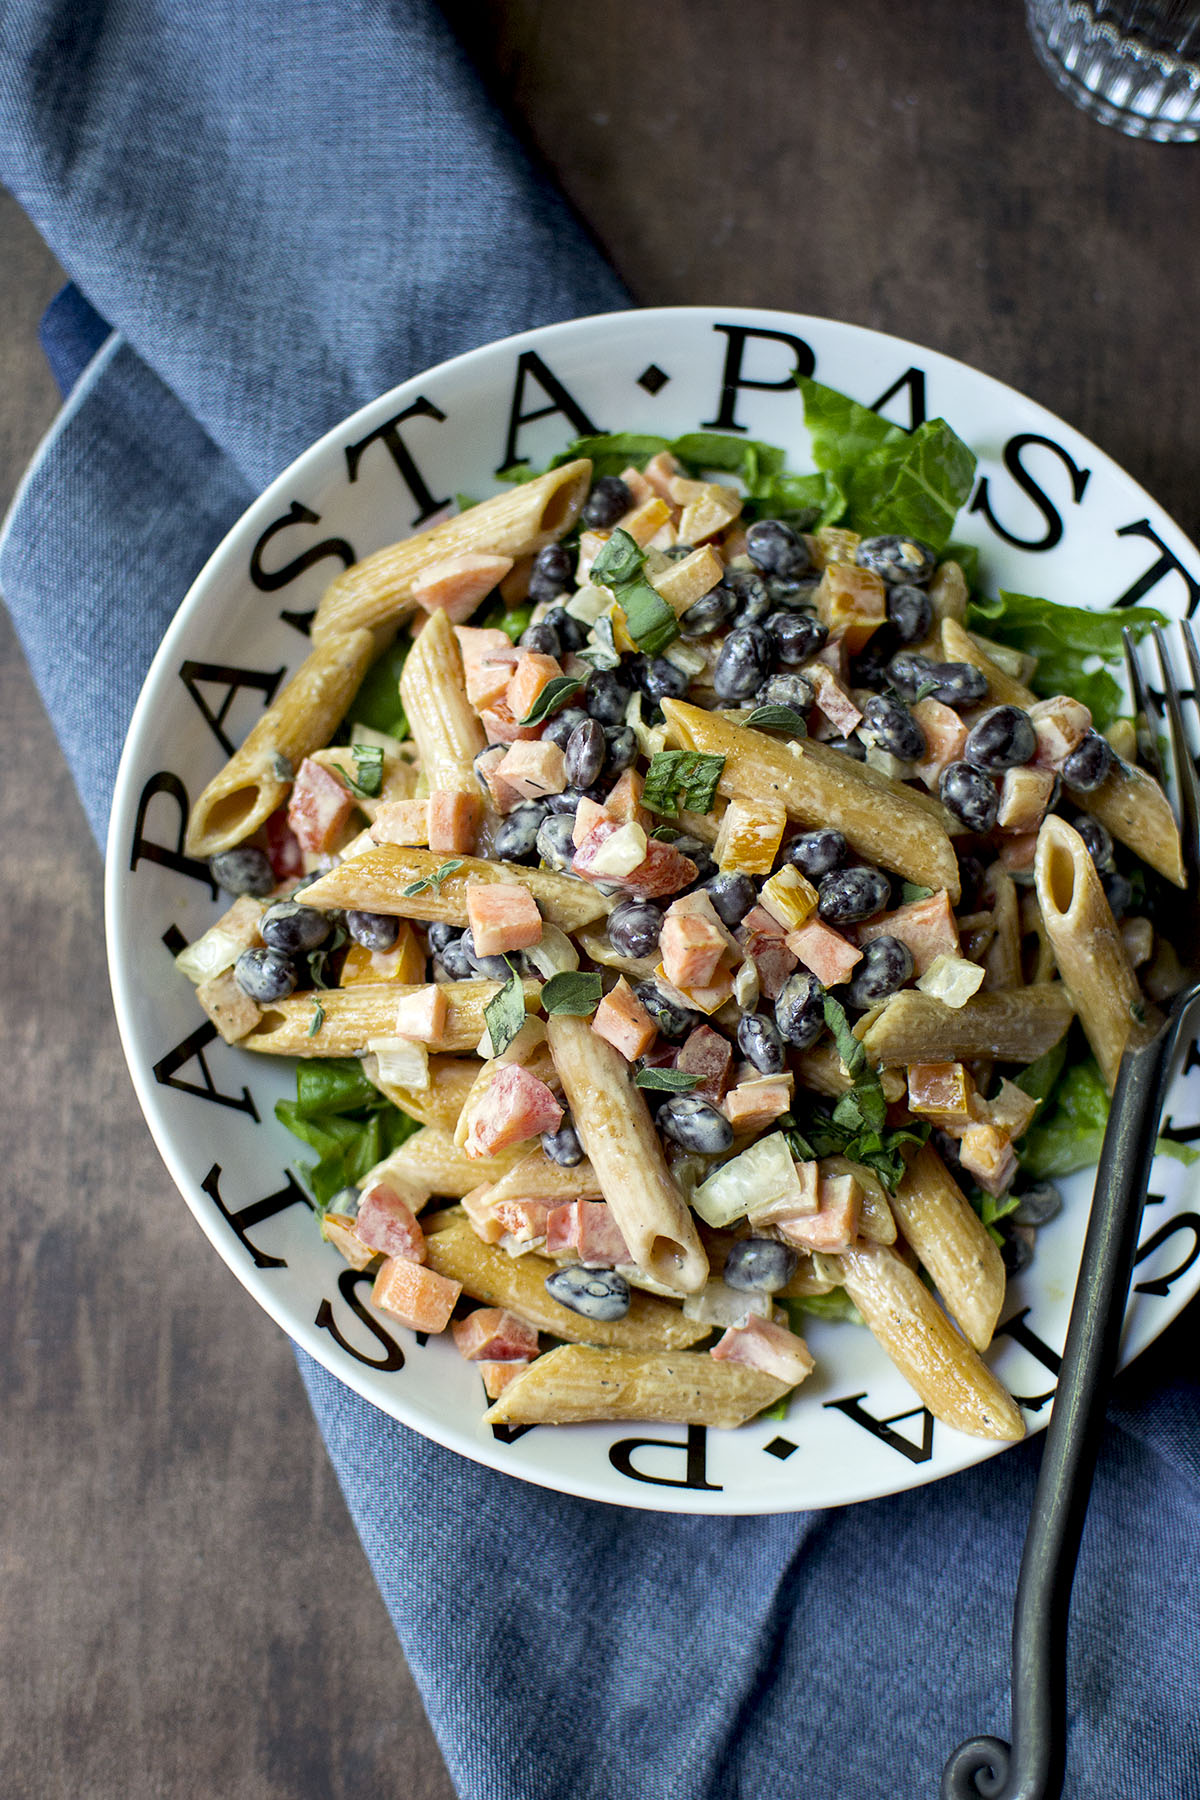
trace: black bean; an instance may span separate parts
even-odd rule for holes
[[[939,794],[943,804],[970,832],[987,833],[995,825],[1000,800],[993,781],[983,771],[964,761],[956,761],[947,766],[940,777]]]
[[[640,690],[653,705],[659,704],[663,698],[681,699],[685,697],[690,683],[690,676],[664,657],[637,656],[631,665],[631,669]]]
[[[991,774],[998,774],[1030,762],[1037,752],[1038,742],[1032,722],[1024,710],[1014,705],[1004,704],[987,709],[968,732],[963,754],[967,761]]]
[[[679,542],[666,549],[664,553],[669,560],[681,560],[693,553],[695,546],[689,543]]]
[[[633,990],[636,997],[654,1022],[659,1032],[669,1040],[677,1041],[687,1036],[689,1032],[704,1021],[700,1014],[669,999],[652,979],[636,985]]]
[[[1083,841],[1093,862],[1100,871],[1112,870],[1114,861],[1114,847],[1111,835],[1099,820],[1086,813],[1076,814],[1071,822]]]
[[[1058,1214],[1062,1206],[1062,1198],[1059,1189],[1049,1181],[1031,1184],[1021,1193],[1018,1203],[1009,1217],[1015,1225],[1035,1228],[1043,1226]]]
[[[552,869],[560,871],[570,871],[575,852],[573,840],[574,819],[571,813],[554,813],[543,822],[538,831],[536,843],[537,851],[542,861]]]
[[[558,659],[563,653],[563,647],[554,626],[545,618],[529,625],[519,639],[520,646],[525,649]]]
[[[528,598],[535,604],[554,601],[562,594],[573,589],[574,564],[570,553],[563,545],[555,543],[545,547],[535,557],[528,588]]]
[[[897,653],[900,643],[898,635],[890,625],[884,625],[874,631],[864,647],[850,662],[850,684],[854,687],[881,689],[891,685],[890,660]]]
[[[436,959],[447,979],[451,981],[474,979],[477,972],[475,959],[468,944],[464,943],[465,933],[459,933],[444,944],[436,953]]]
[[[967,912],[974,910],[982,890],[986,872],[985,865],[979,857],[968,852],[958,856],[961,889],[960,912]]]
[[[444,921],[432,921],[426,927],[427,942],[431,953],[440,954],[447,945],[461,938],[463,929]]]
[[[771,1019],[761,1014],[747,1014],[739,1020],[736,1036],[738,1046],[746,1060],[763,1074],[774,1074],[782,1072],[785,1066],[785,1054],[779,1030]]]
[[[1013,1232],[1007,1232],[1004,1236],[1001,1246],[1001,1254],[1007,1275],[1012,1276],[1022,1273],[1031,1263],[1033,1256],[1032,1248],[1025,1238]],[[1001,1226],[1002,1232],[1007,1220]]]
[[[759,625],[735,628],[726,638],[713,673],[713,685],[718,698],[728,701],[744,700],[755,694],[770,672],[774,657],[774,642],[769,634]]]
[[[788,667],[797,667],[810,659],[822,648],[828,637],[827,627],[807,613],[779,611],[771,614],[766,620],[765,627],[774,640],[779,661]]]
[[[585,708],[577,706],[569,706],[552,716],[543,728],[542,739],[552,743],[565,751],[568,742],[573,731],[591,716]]]
[[[932,604],[928,595],[922,588],[903,582],[889,587],[886,602],[888,619],[898,640],[905,644],[915,642],[926,636],[931,628],[933,615]]]
[[[285,997],[293,991],[297,984],[297,973],[288,957],[278,950],[253,948],[241,952],[234,965],[234,976],[236,983],[247,996],[261,1005],[268,1005]]]
[[[847,990],[851,1004],[864,1010],[877,1004],[899,989],[912,977],[914,966],[912,954],[907,945],[890,935],[882,935],[865,944],[861,961],[857,964]]]
[[[690,886],[688,892],[705,885],[716,872],[716,865],[710,853],[709,846],[702,841],[687,834],[682,834],[671,840],[675,848],[694,863],[697,873]]]
[[[271,893],[277,883],[271,863],[264,852],[253,846],[247,845],[217,853],[208,860],[211,873],[221,888],[234,895],[249,895],[262,898]]]
[[[811,611],[816,605],[816,594],[820,584],[819,577],[814,576],[798,580],[771,578],[767,579],[767,587],[772,603],[778,607]]]
[[[529,802],[516,807],[499,823],[494,835],[493,846],[496,857],[505,862],[530,863],[537,860],[537,837],[542,824],[550,815],[550,809],[545,802]]]
[[[828,923],[838,925],[859,922],[875,916],[887,908],[890,897],[890,882],[880,870],[867,865],[852,865],[827,874],[821,879],[818,890],[818,908],[821,918]]]
[[[475,978],[505,982],[510,979],[512,972],[503,955],[479,955],[475,949],[472,932],[468,928],[458,942],[457,948],[470,960]]]
[[[588,1268],[576,1264],[560,1268],[545,1279],[545,1286],[552,1299],[580,1316],[600,1322],[614,1322],[627,1316],[630,1305],[630,1290],[626,1279],[614,1270]]]
[[[1099,787],[1112,771],[1116,758],[1109,744],[1098,732],[1089,731],[1074,750],[1065,758],[1061,766],[1062,781],[1077,792],[1090,792]]]
[[[478,783],[485,795],[490,795],[490,789],[483,770],[483,760],[488,757],[490,752],[498,749],[503,752],[507,752],[508,746],[503,744],[498,745],[488,744],[474,756],[473,761],[474,772]]]
[[[541,1134],[541,1145],[546,1155],[559,1166],[576,1167],[583,1157],[583,1149],[577,1132],[570,1118],[565,1118],[556,1131],[548,1131]]]
[[[581,517],[584,525],[597,530],[608,530],[633,506],[633,497],[627,484],[619,476],[601,476],[596,479],[581,511]]]
[[[888,584],[910,584],[923,585],[929,581],[936,566],[936,554],[932,548],[919,540],[898,535],[881,535],[863,538],[857,547],[856,560],[859,566],[877,572]]]
[[[629,899],[616,906],[608,918],[607,929],[610,943],[618,955],[635,959],[649,957],[657,948],[663,921],[662,911],[650,902]]]
[[[631,726],[604,726],[607,751],[607,756],[603,771],[605,776],[615,779],[635,762],[638,752],[638,743],[636,734]]]
[[[752,882],[747,876],[732,871],[711,876],[703,884],[722,923],[731,928],[741,923],[756,901],[756,891]]]
[[[288,900],[277,902],[265,910],[259,922],[260,937],[270,948],[292,956],[312,950],[324,943],[331,933],[330,920],[319,910]]]
[[[739,604],[738,597],[726,584],[720,583],[692,604],[679,618],[680,630],[685,637],[699,637],[718,631],[731,620]]]
[[[958,708],[975,704],[987,695],[987,677],[971,664],[958,662],[937,662],[911,651],[901,651],[892,657],[888,665],[888,672],[895,687],[907,700],[913,700],[919,691],[925,690],[930,696],[951,707]]]
[[[802,674],[794,670],[773,674],[763,684],[754,698],[756,706],[784,706],[803,716],[813,704],[814,692],[811,682]]]
[[[362,947],[373,952],[386,952],[394,948],[398,938],[401,920],[394,915],[351,909],[346,912],[346,928],[351,939]]]
[[[794,1274],[798,1261],[797,1252],[789,1246],[776,1240],[750,1237],[737,1241],[727,1254],[723,1271],[723,1278],[727,1286],[739,1291],[773,1293],[784,1287]]]
[[[926,755],[927,747],[923,731],[902,701],[886,695],[873,695],[866,703],[859,735],[863,742],[875,746],[902,761],[915,761]]]
[[[587,679],[583,694],[583,702],[589,714],[603,725],[619,725],[624,722],[626,709],[633,693],[632,681],[622,672],[615,670],[596,670]]]
[[[658,1111],[656,1122],[659,1131],[686,1150],[705,1155],[717,1155],[731,1146],[733,1139],[732,1123],[712,1103],[694,1094],[679,1094],[669,1097]]]
[[[565,752],[565,773],[569,784],[585,788],[597,781],[604,766],[608,747],[603,726],[595,719],[589,718],[575,728],[568,741]]]
[[[775,1021],[782,1038],[795,1049],[806,1049],[815,1043],[824,1027],[824,1008],[825,990],[814,975],[806,973],[795,973],[786,980],[775,1002]]]
[[[1132,903],[1132,887],[1127,877],[1119,872],[1113,871],[1102,873],[1101,882],[1115,921],[1124,917]]]
[[[552,628],[556,634],[564,652],[572,652],[580,650],[586,644],[589,628],[559,605],[550,609],[546,614],[543,622]]]
[[[737,622],[739,626],[748,626],[761,623],[773,609],[774,604],[768,585],[760,575],[752,571],[742,570],[727,570],[724,579],[725,584],[733,593],[737,603]]]
[[[804,541],[791,526],[780,520],[769,518],[757,521],[749,527],[746,536],[747,553],[757,569],[768,575],[790,580],[805,575],[811,567],[811,557]]]
[[[784,854],[785,860],[797,868],[808,878],[815,881],[844,866],[849,856],[847,841],[842,833],[831,827],[799,834],[787,845]]]

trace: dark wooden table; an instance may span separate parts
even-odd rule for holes
[[[0,1260],[0,1348],[4,1400],[0,1513],[0,1789],[15,1800],[337,1800],[380,1795],[449,1800],[453,1792],[313,1426],[287,1343],[211,1253],[165,1175],[139,1116],[120,1056],[104,975],[99,858],[7,623],[0,627],[6,1080],[0,1139],[7,1193]],[[456,0],[450,10],[491,81],[643,302],[753,302],[839,317],[909,336],[982,367],[1058,411],[1121,461],[1195,534],[1200,522],[1200,417],[1192,374],[1200,362],[1200,149],[1139,145],[1089,122],[1056,94],[1029,52],[1018,0],[819,6],[798,0],[619,0],[584,8],[558,0]],[[0,489],[6,498],[56,405],[34,338],[36,317],[61,277],[11,201],[0,206]]]

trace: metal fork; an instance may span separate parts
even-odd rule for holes
[[[1166,1007],[1162,1026],[1143,1048],[1126,1052],[1120,1066],[1100,1159],[1075,1296],[1019,1574],[1014,1611],[1011,1742],[984,1735],[963,1742],[950,1758],[942,1776],[941,1800],[1058,1800],[1066,1764],[1066,1659],[1070,1595],[1111,1385],[1114,1376],[1151,1164],[1171,1064],[1186,1009],[1200,993],[1200,784],[1185,732],[1181,696],[1163,632],[1153,631],[1162,672],[1187,886],[1175,896],[1163,925],[1185,968],[1183,985]],[[1131,634],[1124,634],[1134,704],[1148,726],[1145,736],[1153,746],[1154,717]],[[1200,656],[1189,624],[1181,627],[1195,697],[1200,698]]]

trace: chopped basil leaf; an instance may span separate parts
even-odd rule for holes
[[[293,764],[287,756],[277,751],[271,755],[271,769],[274,779],[285,782],[293,780],[295,772]]]
[[[653,586],[640,578],[615,588],[617,599],[625,614],[627,631],[642,652],[649,656],[657,656],[681,634],[675,613]]]
[[[698,813],[709,813],[715,801],[717,786],[725,765],[725,756],[692,751],[663,751],[653,754],[646,774],[642,802],[650,810],[660,813],[675,813],[681,799],[687,810]]]
[[[914,705],[935,694],[941,683],[939,679],[930,679],[920,683],[908,704]]]
[[[845,1011],[839,1002],[826,993],[823,1005],[825,1022],[833,1035],[838,1053],[850,1076],[854,1079],[867,1068],[866,1054],[861,1043],[852,1031]]]
[[[312,1018],[309,1026],[307,1035],[312,1038],[319,1032],[323,1025],[325,1017],[324,1009],[319,1001],[314,1001]]]
[[[535,699],[528,714],[518,722],[523,726],[540,724],[563,706],[584,685],[576,677],[558,676],[549,681]]]
[[[807,723],[803,716],[787,706],[777,705],[766,705],[754,709],[742,722],[744,726],[758,729],[783,731],[800,738],[807,736]]]
[[[602,996],[602,983],[599,973],[563,971],[550,976],[541,989],[541,1003],[548,1016],[556,1014],[577,1017],[590,1016],[596,1009]]]
[[[672,827],[663,825],[655,828],[649,834],[651,839],[668,843],[674,843],[682,834]]]
[[[507,1049],[524,1025],[526,1015],[523,984],[510,958],[505,957],[511,972],[509,979],[483,1009],[494,1056],[499,1056]]]
[[[912,904],[931,897],[935,891],[928,887],[908,881],[902,883],[901,894],[901,904]]]
[[[377,797],[381,791],[383,771],[383,748],[377,745],[357,744],[351,747],[356,766],[356,784],[362,793],[370,797]]]
[[[634,1078],[634,1084],[640,1088],[653,1091],[673,1092],[688,1092],[700,1084],[700,1076],[671,1068],[639,1067]]]
[[[431,876],[419,879],[407,885],[402,891],[404,897],[414,897],[428,890],[439,893],[441,884],[461,867],[463,859],[459,858],[444,862]]]
[[[612,533],[591,565],[589,578],[593,584],[612,588],[629,583],[638,577],[646,559],[644,554],[630,534],[618,526]]]

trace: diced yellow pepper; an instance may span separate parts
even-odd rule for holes
[[[413,926],[407,921],[402,921],[396,945],[388,952],[373,952],[354,942],[349,946],[343,963],[339,984],[343,988],[362,983],[394,982],[403,985],[417,985],[426,980],[425,955]]]
[[[759,802],[754,808],[736,799],[729,803],[722,819],[713,854],[722,872],[733,871],[749,874],[770,874],[788,821],[784,808],[771,802]]]
[[[909,1107],[912,1112],[935,1123],[949,1128],[970,1126],[974,1119],[975,1088],[970,1073],[961,1062],[910,1065],[907,1070]]]
[[[636,507],[619,520],[616,528],[625,531],[640,547],[644,547],[671,518],[671,509],[666,501],[657,496]]]
[[[886,587],[881,577],[872,571],[841,563],[828,564],[814,596],[819,618],[834,632],[840,632],[852,652],[862,647],[871,635],[886,620]]]
[[[781,924],[791,929],[802,925],[817,908],[818,892],[796,867],[788,866],[773,875],[764,885],[759,896],[760,904]]]
[[[687,556],[670,563],[660,572],[650,576],[650,582],[679,616],[721,581],[724,571],[723,561],[710,546],[704,546],[694,550]]]
[[[822,569],[834,563],[854,564],[861,534],[846,529],[830,526],[822,526],[807,540],[815,566]]]

